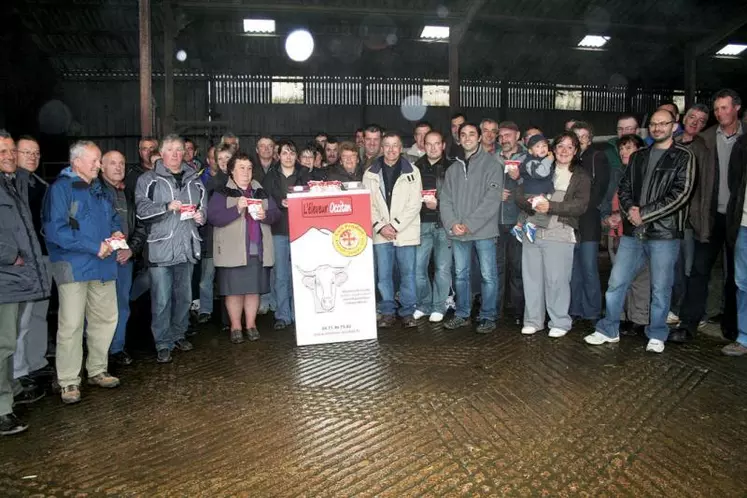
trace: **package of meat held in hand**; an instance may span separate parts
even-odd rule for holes
[[[342,188],[342,182],[338,181],[309,181],[308,185],[311,192],[329,192],[340,191]]]
[[[262,210],[263,202],[261,199],[257,199],[247,198],[247,210],[250,215],[254,220],[258,220],[258,213]]]
[[[436,189],[429,189],[425,190],[421,191],[422,200],[423,202],[435,200],[437,191]]]
[[[508,173],[513,170],[518,169],[521,163],[521,161],[515,160],[507,160],[505,161],[504,172]]]
[[[125,250],[130,249],[128,245],[125,238],[121,236],[116,237],[111,237],[104,240],[110,246],[112,250]]]
[[[185,220],[193,219],[195,215],[196,211],[196,205],[182,205],[180,209],[180,220],[184,221]]]

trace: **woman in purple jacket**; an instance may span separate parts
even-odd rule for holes
[[[215,191],[208,204],[208,222],[214,226],[213,239],[213,256],[217,274],[219,295],[225,296],[225,303],[230,321],[230,338],[235,345],[244,342],[244,333],[251,342],[260,338],[255,323],[260,294],[269,293],[270,269],[274,263],[274,255],[270,225],[278,220],[281,215],[274,201],[252,177],[253,164],[247,154],[238,151],[230,160],[227,169],[229,179],[224,187]],[[242,330],[242,312],[245,317],[245,326]]]

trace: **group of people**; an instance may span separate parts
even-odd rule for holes
[[[617,121],[617,138],[595,143],[593,126],[574,119],[551,141],[534,125],[521,132],[516,122],[484,119],[478,124],[457,113],[446,136],[425,121],[415,124],[413,146],[404,148],[402,135],[372,124],[356,131],[354,140],[341,142],[322,132],[301,149],[291,140],[260,135],[252,155],[240,149],[239,138],[229,132],[200,159],[195,142],[175,135],[140,140],[140,163],[127,168],[124,155],[116,150],[103,153],[93,141],[79,141],[70,146],[70,163],[50,185],[36,174],[40,159],[39,143],[32,137],[14,138],[0,130],[0,435],[15,434],[28,428],[13,413],[14,404],[35,402],[41,395],[37,381],[53,376],[64,404],[80,402],[85,338],[87,383],[103,388],[118,387],[120,380],[109,373],[110,363],[126,366],[133,362],[124,345],[131,303],[150,289],[151,326],[158,363],[169,363],[174,351],[191,351],[191,310],[198,325],[212,320],[215,289],[222,298],[221,319],[232,343],[259,340],[256,315],[273,312],[276,331],[294,323],[287,200],[289,189],[316,181],[360,182],[370,191],[377,288],[377,327],[415,327],[425,318],[450,330],[472,326],[474,296],[479,295],[476,333],[491,333],[502,312],[527,335],[543,331],[549,314],[549,337],[561,338],[579,321],[590,321],[595,331],[584,339],[591,346],[618,342],[620,334],[646,334],[648,351],[662,353],[666,341],[692,341],[704,315],[710,271],[723,248],[727,268],[723,334],[734,342],[723,348],[724,355],[747,355],[747,205],[745,201],[747,143],[739,117],[741,98],[730,89],[716,93],[711,104],[717,124],[703,132],[711,111],[701,103],[687,110],[682,119],[676,105],[664,102],[651,116],[643,139],[636,116],[624,115]],[[598,266],[600,242],[604,236],[614,264],[603,304]],[[53,281],[60,299],[55,340],[47,341],[49,299]],[[451,291],[455,294],[455,312],[446,319]],[[54,369],[45,358],[54,352]]]

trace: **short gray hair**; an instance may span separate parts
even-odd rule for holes
[[[162,140],[160,145],[159,150],[162,153],[166,144],[171,143],[177,142],[181,144],[183,149],[185,145],[183,138],[176,134],[167,134]]]
[[[0,139],[11,139],[12,141],[12,137],[11,134],[4,129],[0,129]]]
[[[227,132],[221,136],[221,142],[225,142],[226,139],[236,139],[238,143],[239,139],[240,138],[233,133],[231,132]]]
[[[708,106],[705,104],[701,103],[697,103],[693,105],[687,110],[686,114],[690,112],[691,111],[698,111],[708,115],[710,114],[710,110]]]
[[[80,140],[82,141],[77,141],[70,147],[69,152],[69,160],[71,165],[73,164],[74,160],[82,156],[86,149],[91,148],[97,148],[97,146],[94,142],[86,140]]]

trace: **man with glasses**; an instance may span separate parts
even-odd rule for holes
[[[592,345],[619,342],[620,318],[628,288],[644,263],[649,262],[651,285],[650,325],[645,328],[649,340],[646,351],[662,354],[669,332],[667,321],[675,269],[684,232],[687,210],[696,179],[696,165],[692,151],[674,142],[672,136],[675,120],[669,111],[661,110],[654,113],[649,124],[649,130],[655,141],[654,145],[633,154],[621,180],[618,191],[621,212],[626,214],[623,220],[623,233],[606,294],[606,316],[597,322],[595,332],[585,337],[585,342]]]
[[[741,106],[741,98],[733,89],[723,89],[716,93],[713,99],[713,111],[718,123],[701,134],[712,160],[700,167],[705,169],[699,177],[699,196],[696,207],[699,211],[697,221],[709,220],[710,226],[700,226],[696,237],[693,264],[686,285],[680,313],[680,326],[670,335],[670,341],[680,343],[689,342],[694,339],[699,323],[704,315],[708,296],[708,287],[711,271],[723,248],[726,247],[727,272],[724,289],[725,307],[721,325],[722,334],[727,338],[733,340],[737,338],[737,319],[736,286],[734,278],[734,246],[727,239],[727,227],[726,212],[731,192],[728,177],[729,161],[734,144],[743,133],[743,126],[738,117]]]

